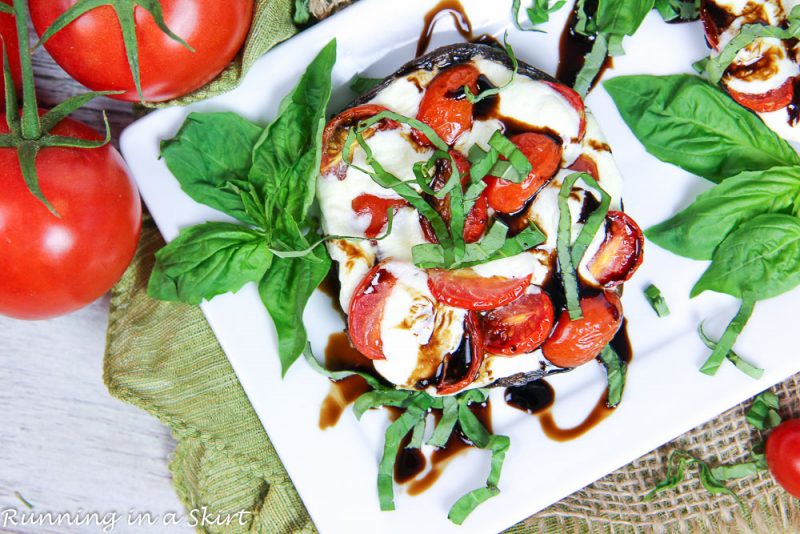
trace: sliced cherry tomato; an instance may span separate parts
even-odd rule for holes
[[[437,393],[441,395],[452,395],[462,390],[474,382],[477,376],[484,358],[484,340],[480,325],[480,319],[475,312],[469,312],[465,321],[466,340],[467,346],[463,348],[467,354],[460,354],[460,351],[447,355],[443,363],[441,383],[437,387]],[[455,366],[455,359],[461,356],[468,358],[465,372],[453,382],[448,380],[450,373]]]
[[[599,172],[596,163],[592,157],[582,153],[577,159],[568,169],[577,172],[584,172],[592,176],[595,180],[599,180]]]
[[[796,498],[800,498],[800,418],[783,422],[771,432],[766,443],[766,457],[769,470],[777,482],[790,494]]]
[[[554,311],[552,303],[547,294],[543,292],[524,295],[507,305],[487,312],[482,320],[482,324],[487,350],[492,353],[510,356],[532,352],[544,343],[552,330],[554,319]]]
[[[382,229],[386,226],[388,219],[388,209],[395,209],[409,205],[404,199],[388,199],[369,194],[362,194],[355,198],[351,204],[353,211],[359,214],[369,214],[371,220],[369,225],[365,231],[365,236],[369,238],[374,238],[378,236]]]
[[[397,280],[395,276],[385,268],[385,261],[374,266],[355,289],[348,311],[348,331],[351,341],[358,351],[367,357],[374,360],[385,359],[383,352],[381,334],[381,323],[386,302],[394,287]]]
[[[551,336],[544,344],[542,349],[545,357],[554,364],[560,367],[576,367],[594,359],[613,338],[620,327],[623,318],[621,303],[616,293],[610,291],[606,291],[595,296],[581,299],[580,303],[583,317],[574,321],[570,319],[566,309],[562,312]]]
[[[606,238],[589,264],[589,270],[594,278],[602,285],[607,288],[615,287],[631,278],[643,260],[644,237],[637,223],[629,216],[623,212],[611,210],[606,217]]]
[[[429,125],[440,138],[448,145],[452,145],[461,134],[472,127],[473,119],[473,105],[464,96],[462,90],[465,85],[476,95],[478,89],[477,82],[481,72],[472,65],[464,64],[446,69],[437,75],[428,86],[420,104],[417,119]],[[430,141],[420,132],[415,131],[413,135],[420,144],[430,145]]]
[[[326,126],[323,133],[322,156],[320,170],[322,175],[334,174],[340,181],[346,177],[347,165],[342,159],[342,153],[350,128],[362,121],[388,109],[382,106],[373,104],[367,104],[348,109],[335,116]],[[372,135],[378,130],[385,130],[398,128],[400,124],[392,120],[383,120],[377,126],[364,132],[364,137],[367,138]]]
[[[519,211],[553,176],[559,169],[562,158],[562,148],[557,142],[547,135],[539,133],[524,133],[509,138],[523,153],[534,167],[528,177],[520,183],[516,183],[490,176],[485,179],[487,185],[486,191],[489,206],[497,211],[510,214]]]
[[[586,128],[586,117],[585,104],[579,93],[564,84],[551,82],[542,80],[543,82],[559,93],[564,97],[577,112],[580,118],[579,131],[579,140],[585,136]]]
[[[464,309],[479,311],[491,310],[509,303],[520,297],[530,283],[531,275],[520,278],[507,278],[499,276],[481,277],[471,268],[450,270],[433,269],[429,271],[428,286],[436,299],[448,305]]]
[[[463,235],[466,243],[473,243],[479,241],[485,232],[489,222],[488,205],[484,191],[475,203],[465,219]],[[470,170],[471,166],[468,160],[458,152],[452,150],[450,154],[453,158],[461,175],[462,191],[466,191],[470,183]],[[427,200],[431,203],[449,227],[450,221],[450,194],[440,199],[426,195]],[[442,160],[431,187],[436,191],[444,186],[450,175],[450,161]],[[420,221],[424,235],[429,242],[438,243],[438,240],[429,221],[420,214]]]
[[[756,112],[770,112],[779,110],[788,106],[793,100],[795,88],[795,78],[788,78],[780,87],[761,94],[754,94],[738,92],[727,86],[727,91],[736,102],[749,109]]]

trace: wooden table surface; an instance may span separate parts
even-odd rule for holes
[[[122,518],[112,532],[162,532],[166,527],[136,528],[125,524],[130,511],[151,513],[155,517],[171,512],[182,513],[183,508],[172,488],[167,464],[174,447],[174,441],[168,428],[146,413],[111,397],[102,382],[102,366],[108,310],[108,296],[80,311],[58,319],[38,322],[26,322],[0,317],[0,517],[0,532],[103,532],[96,524],[67,527],[15,527],[10,524],[10,510],[28,511],[17,496],[17,492],[34,505],[36,512],[98,512],[103,516],[114,512]],[[37,51],[34,58],[40,106],[50,107],[70,96],[85,91],[52,62],[45,51]],[[103,109],[107,110],[116,143],[119,132],[133,120],[132,105],[105,99],[99,99],[72,116],[101,130]],[[169,532],[192,532],[191,527],[185,524],[169,528]]]

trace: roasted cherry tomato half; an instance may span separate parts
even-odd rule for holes
[[[322,155],[320,169],[322,175],[334,174],[340,181],[346,177],[347,165],[342,159],[342,153],[350,128],[356,126],[360,121],[365,120],[383,111],[388,111],[385,107],[373,104],[367,104],[348,109],[335,116],[326,126],[323,133]],[[379,122],[375,128],[370,128],[364,132],[364,137],[368,138],[378,130],[385,130],[398,128],[400,124],[395,121],[387,119]]]
[[[554,309],[551,301],[546,292],[541,292],[526,294],[507,305],[487,312],[482,319],[482,325],[487,349],[490,353],[510,356],[532,352],[544,343],[552,330],[554,319]]]
[[[790,494],[794,497],[800,499],[800,419],[784,421],[770,433],[766,443],[766,458],[770,472],[777,482]]]
[[[437,75],[428,86],[420,103],[417,119],[429,125],[440,138],[448,145],[452,145],[461,134],[472,127],[473,119],[473,105],[464,96],[463,90],[465,86],[469,87],[473,94],[477,94],[478,90],[477,82],[481,72],[472,65],[465,64],[448,68]],[[430,141],[420,132],[415,131],[413,135],[420,144],[429,145]]]
[[[564,97],[577,112],[580,116],[579,133],[579,140],[585,136],[586,128],[586,118],[585,103],[579,94],[571,88],[563,84],[546,81],[542,81]]]
[[[480,327],[480,320],[476,312],[468,312],[465,322],[465,329],[466,333],[465,340],[466,346],[455,353],[447,355],[442,365],[442,381],[437,387],[437,393],[441,395],[452,395],[464,389],[475,381],[483,361],[485,353],[483,334]],[[455,364],[455,359],[461,357],[468,358],[466,370],[462,376],[451,378],[452,369],[460,366]],[[462,354],[462,349],[467,354]]]
[[[588,266],[590,272],[597,282],[606,288],[615,287],[631,278],[643,260],[644,237],[637,223],[626,213],[612,210],[606,215],[606,236],[604,241]]]
[[[385,359],[382,348],[381,325],[385,304],[397,281],[396,277],[386,269],[384,263],[379,263],[370,270],[355,290],[348,310],[348,332],[351,341],[358,351],[372,360]]]
[[[585,154],[581,154],[576,160],[568,169],[577,172],[583,172],[588,174],[596,180],[599,180],[599,173],[597,165],[593,158]]]
[[[490,176],[485,179],[487,186],[486,191],[489,206],[497,211],[508,214],[517,212],[553,177],[560,167],[562,159],[562,148],[557,142],[547,135],[539,133],[524,133],[509,138],[523,153],[528,159],[533,167],[531,173],[520,184]]]
[[[485,232],[489,221],[487,198],[484,191],[475,203],[465,219],[463,235],[466,243],[473,243],[479,241]],[[462,191],[466,191],[470,183],[470,163],[464,156],[454,150],[449,153],[455,161],[461,177]],[[426,194],[426,199],[431,203],[449,227],[450,221],[450,194],[440,199]],[[433,182],[431,186],[433,190],[438,190],[445,185],[450,176],[450,163],[446,160],[440,160],[440,164]],[[420,221],[424,235],[429,242],[438,243],[438,240],[429,221],[424,216],[420,215]]]
[[[370,223],[365,232],[365,236],[369,238],[376,238],[387,224],[389,208],[395,210],[408,204],[404,199],[388,199],[369,194],[362,194],[355,198],[351,204],[353,211],[359,214],[368,214],[370,217]]]
[[[770,112],[779,110],[788,106],[792,101],[794,97],[795,85],[795,78],[787,78],[787,80],[779,87],[762,94],[754,94],[738,92],[726,86],[727,91],[736,102],[745,107],[755,112]]]
[[[583,318],[571,321],[566,310],[562,312],[551,336],[544,344],[542,348],[545,357],[554,364],[560,367],[577,367],[597,357],[605,346],[613,339],[623,320],[621,301],[615,292],[606,291],[592,297],[582,298],[580,302]]]
[[[463,269],[449,270],[433,269],[429,271],[428,285],[434,297],[439,301],[452,306],[469,310],[481,311],[490,310],[508,304],[521,296],[530,283],[530,275],[520,278],[507,278],[499,276],[485,277],[479,276],[473,269]]]

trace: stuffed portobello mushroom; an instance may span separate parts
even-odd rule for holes
[[[337,262],[341,307],[347,314],[348,334],[354,347],[373,361],[376,372],[399,389],[423,390],[434,395],[452,395],[473,387],[518,385],[575,367],[596,358],[620,328],[624,316],[619,296],[621,284],[630,278],[642,260],[643,237],[638,225],[621,210],[622,179],[597,123],[576,92],[535,68],[518,62],[504,49],[468,43],[442,48],[407,64],[333,118],[324,130],[322,159],[317,191],[330,255]]]

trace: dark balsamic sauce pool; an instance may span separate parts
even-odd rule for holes
[[[573,10],[562,31],[559,43],[559,60],[556,74],[556,78],[562,83],[571,87],[573,86],[579,72],[584,64],[584,58],[591,50],[594,43],[594,39],[578,34],[574,28],[577,18],[577,10]],[[605,60],[599,72],[591,84],[590,90],[597,84],[607,69],[613,67],[613,60],[609,55]],[[587,0],[585,9],[589,12],[596,10],[596,1]]]

